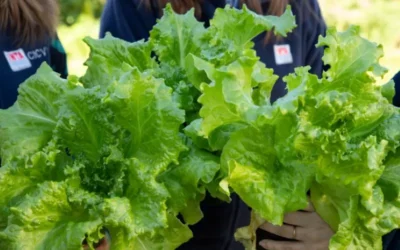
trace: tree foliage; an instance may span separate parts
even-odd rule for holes
[[[85,14],[93,16],[94,18],[98,18],[101,16],[102,10],[106,0],[60,0],[60,7],[61,11],[60,15],[61,23],[70,26],[75,24],[78,20],[80,16]]]

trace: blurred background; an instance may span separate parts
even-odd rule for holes
[[[370,40],[383,45],[384,49],[385,55],[381,63],[390,70],[382,82],[389,80],[400,68],[400,0],[319,0],[325,20],[329,26],[336,26],[338,30],[344,30],[350,25],[358,25],[361,27],[362,35]],[[60,38],[68,54],[68,62],[70,74],[81,75],[85,72],[85,68],[83,64],[88,55],[89,51],[88,47],[81,40],[87,36],[97,37],[99,28],[99,20],[103,6],[106,0],[60,0],[61,6],[61,22],[59,32]]]

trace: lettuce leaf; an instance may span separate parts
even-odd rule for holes
[[[212,182],[219,168],[219,158],[216,156],[206,151],[198,149],[192,145],[190,145],[190,151],[181,154],[181,158],[179,160],[179,165],[175,166],[171,166],[168,170],[164,172],[159,176],[159,180],[164,183],[171,196],[167,203],[167,204],[171,211],[180,212],[183,216],[186,223],[191,224],[197,223],[203,216],[199,206],[200,202],[205,197],[207,185]]]
[[[148,70],[152,70],[157,67],[155,60],[151,57],[152,47],[148,42],[140,41],[134,43],[130,43],[117,38],[112,37],[110,34],[106,34],[105,38],[98,40],[88,37],[83,40],[90,48],[90,54],[88,60],[84,63],[88,67],[85,75],[81,79],[84,86],[90,88],[96,86],[100,86],[105,88],[110,84],[119,79],[120,76],[125,72],[135,68],[142,72]],[[102,68],[98,66],[102,64]]]
[[[262,218],[279,226],[285,213],[304,208],[307,202],[307,192],[311,190],[311,198],[317,211],[336,233],[331,240],[330,249],[382,249],[381,239],[383,235],[400,226],[398,218],[397,189],[392,182],[397,178],[396,167],[399,133],[397,129],[399,110],[390,104],[390,85],[380,86],[375,83],[374,76],[381,77],[386,71],[378,62],[382,55],[382,47],[360,37],[358,28],[352,26],[346,32],[338,32],[333,29],[329,30],[326,37],[321,37],[318,46],[326,46],[324,62],[332,67],[320,79],[308,72],[309,67],[298,68],[295,72],[283,78],[288,88],[288,94],[280,99],[272,105],[256,103],[256,99],[249,99],[255,91],[256,84],[252,85],[248,79],[246,84],[238,85],[242,80],[250,77],[255,70],[251,69],[246,73],[238,74],[236,78],[224,76],[214,83],[204,87],[201,99],[203,106],[202,112],[209,106],[209,111],[201,113],[202,121],[201,128],[207,133],[224,124],[241,122],[247,126],[232,133],[222,151],[221,166],[229,185],[256,213],[253,222],[249,227],[238,232],[237,237],[250,249],[254,249],[255,225],[259,225]],[[211,110],[227,106],[224,112],[211,113]],[[224,69],[240,64],[240,59],[233,62]],[[221,86],[225,81],[230,87],[226,92]],[[388,174],[392,172],[393,179],[388,180]],[[393,187],[393,193],[386,185]]]
[[[187,224],[195,224],[202,218],[200,203],[208,191],[213,196],[228,201],[228,189],[220,187],[220,152],[232,133],[242,127],[239,123],[225,124],[227,129],[219,129],[214,132],[214,121],[210,122],[210,142],[200,131],[204,130],[200,125],[202,103],[198,101],[203,85],[233,72],[237,68],[231,67],[226,70],[217,67],[227,66],[234,60],[242,58],[237,67],[243,67],[242,82],[237,86],[236,95],[240,95],[241,85],[263,85],[257,93],[258,102],[268,95],[276,78],[261,64],[251,48],[251,39],[262,32],[273,29],[283,36],[294,26],[294,18],[289,9],[282,18],[260,17],[248,10],[225,9],[217,12],[215,20],[208,29],[195,19],[194,10],[182,15],[173,12],[172,7],[168,5],[163,16],[151,32],[150,41],[126,42],[108,35],[102,40],[85,39],[91,50],[89,58],[85,64],[88,68],[86,74],[80,78],[72,76],[67,80],[61,80],[47,65],[43,65],[36,74],[21,85],[18,101],[10,109],[0,111],[0,144],[2,163],[0,171],[0,190],[4,193],[0,199],[0,247],[5,248],[35,250],[52,248],[67,249],[81,249],[85,240],[91,249],[104,235],[103,228],[107,229],[111,236],[111,249],[175,249],[193,236]],[[254,24],[254,30],[245,35],[247,40],[228,42],[236,36],[227,29],[240,28],[234,23],[223,23],[227,14],[243,19],[242,29]],[[225,58],[221,51],[230,49],[230,56]],[[217,68],[220,76],[205,71]],[[253,77],[246,76],[253,68],[257,68]],[[207,39],[211,36],[215,37],[214,42]],[[247,98],[254,98],[249,91]],[[184,222],[177,217],[182,215]]]
[[[2,196],[0,206],[1,243],[14,249],[45,249],[52,246],[62,249],[80,249],[85,238],[90,246],[104,236],[100,231],[103,227],[107,228],[112,236],[121,235],[122,239],[136,248],[140,245],[139,239],[151,235],[151,241],[157,231],[161,235],[166,234],[165,229],[171,226],[185,233],[178,239],[169,238],[165,240],[166,245],[177,246],[188,240],[190,231],[185,224],[179,225],[173,218],[169,219],[171,213],[176,217],[180,211],[171,210],[166,204],[170,194],[164,183],[158,181],[158,175],[173,164],[177,164],[180,153],[186,150],[179,129],[184,120],[184,113],[173,99],[171,90],[162,81],[133,69],[118,77],[119,81],[104,88],[99,87],[85,88],[73,79],[66,82],[60,80],[60,91],[52,95],[54,102],[44,103],[42,99],[21,95],[13,108],[2,111],[5,115],[1,117],[1,128],[0,133],[6,146],[15,141],[23,148],[25,142],[37,139],[38,133],[25,134],[24,138],[12,136],[15,121],[21,120],[19,131],[35,130],[35,120],[23,122],[26,117],[22,117],[13,110],[23,105],[28,111],[42,104],[42,110],[50,109],[55,102],[57,108],[51,126],[43,127],[41,144],[32,149],[23,161],[18,157],[16,147],[5,147],[5,156],[10,156],[3,164],[0,174],[0,188],[7,194]],[[46,78],[35,80],[40,74],[27,82],[33,93],[36,87],[52,90],[50,81]],[[112,241],[112,247],[122,245],[117,236]],[[43,66],[38,73],[47,70],[48,66]],[[218,164],[210,170],[215,173]],[[5,120],[7,116],[15,119]]]
[[[12,107],[7,110],[0,110],[0,128],[2,128],[0,135],[0,144],[2,163],[4,164],[10,161],[16,160],[27,161],[32,154],[39,150],[43,149],[51,138],[51,136],[57,124],[57,116],[60,110],[60,105],[58,97],[64,93],[66,84],[64,80],[58,77],[49,66],[45,65],[40,68],[36,74],[27,80],[20,86],[18,101]]]
[[[75,198],[73,203],[68,200],[68,183],[64,182],[45,182],[38,185],[36,189],[22,200],[10,209],[11,213],[8,219],[8,225],[0,234],[0,246],[5,249],[44,249],[49,246],[61,249],[80,249],[86,234],[94,235],[93,233],[99,230],[102,224],[101,217],[88,205],[94,205],[100,198],[90,194],[81,195]],[[97,238],[92,238],[93,241],[98,241],[102,234],[97,234]]]

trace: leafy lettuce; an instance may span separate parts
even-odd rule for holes
[[[284,35],[294,27],[294,18],[289,9],[282,17],[258,16],[247,9],[237,10],[229,7],[217,11],[209,29],[196,20],[193,10],[184,15],[175,14],[168,5],[163,17],[153,29],[149,40],[130,43],[108,36],[102,40],[84,39],[91,49],[86,75],[80,78],[73,76],[64,81],[46,65],[42,65],[38,72],[21,85],[17,102],[9,109],[0,111],[0,153],[1,157],[0,182],[0,249],[82,249],[82,243],[86,241],[91,249],[104,235],[104,228],[111,234],[111,249],[174,249],[191,238],[192,233],[187,225],[198,223],[202,216],[199,204],[207,193],[228,201],[228,190],[220,188],[220,153],[229,133],[237,128],[234,126],[222,129],[213,136],[214,140],[209,144],[201,125],[203,100],[197,100],[210,81],[208,67],[225,67],[249,54],[257,66],[250,65],[247,70],[260,69],[251,79],[261,84],[266,75],[271,75],[256,58],[252,48],[252,38],[265,31],[274,29],[277,34]],[[210,118],[208,131],[217,127],[216,121]],[[243,30],[243,36],[239,39],[234,31]],[[240,23],[231,22],[232,17]],[[258,99],[262,100],[263,89]]]
[[[225,67],[219,67],[214,64],[208,65],[206,71],[212,83],[202,85],[202,94],[198,100],[203,105],[200,111],[201,121],[198,125],[199,133],[209,140],[211,146],[216,133],[220,134],[228,127],[232,128],[222,146],[221,169],[224,175],[221,185],[229,185],[253,210],[254,214],[251,226],[239,230],[236,236],[250,249],[255,249],[255,229],[265,220],[278,225],[282,224],[284,214],[306,208],[308,199],[307,192],[311,192],[311,199],[317,211],[336,233],[330,244],[330,249],[382,249],[382,235],[400,227],[399,212],[398,172],[399,130],[399,110],[390,103],[394,94],[392,81],[382,87],[375,84],[375,78],[383,75],[386,71],[378,62],[383,55],[381,47],[360,37],[358,28],[352,27],[341,33],[333,29],[329,30],[326,37],[321,37],[317,46],[326,46],[323,61],[331,67],[321,78],[308,73],[309,67],[298,68],[294,73],[284,77],[289,93],[272,104],[267,100],[276,78],[251,55],[244,55]]]
[[[325,47],[324,62],[331,67],[320,77],[309,73],[309,67],[300,67],[284,78],[289,93],[275,102],[270,102],[271,91],[278,77],[260,61],[254,50],[252,39],[265,31],[273,30],[276,35],[284,36],[297,26],[290,8],[280,17],[260,16],[244,8],[239,10],[228,7],[217,10],[207,29],[195,19],[193,10],[183,15],[175,14],[169,5],[151,32],[149,40],[128,43],[108,35],[102,40],[84,39],[91,49],[86,75],[80,78],[71,76],[68,80],[61,79],[45,65],[33,76],[20,86],[18,101],[9,110],[0,110],[0,153],[2,160],[0,171],[0,249],[82,249],[83,240],[91,247],[103,237],[105,227],[112,236],[111,249],[175,249],[193,236],[189,226],[202,219],[200,204],[208,191],[213,197],[228,201],[231,192],[235,192],[253,209],[252,224],[238,231],[236,237],[249,249],[255,249],[254,232],[264,220],[280,225],[285,213],[303,209],[307,206],[309,192],[316,210],[335,232],[330,244],[331,249],[382,249],[381,236],[400,226],[400,112],[390,104],[394,94],[392,82],[379,87],[374,80],[387,71],[378,63],[383,54],[381,47],[360,37],[356,26],[340,33],[331,28],[325,37],[320,38],[318,46]]]
[[[113,249],[125,249],[129,246],[143,245],[143,250],[154,240],[161,237],[173,248],[192,237],[189,228],[175,217],[181,208],[167,207],[167,201],[172,198],[166,182],[158,182],[158,175],[187,158],[180,154],[188,149],[178,130],[184,120],[184,111],[179,109],[173,100],[171,91],[161,80],[145,75],[134,68],[122,75],[118,81],[110,82],[108,87],[103,89],[99,87],[85,88],[73,79],[66,81],[57,78],[48,66],[42,66],[38,73],[21,86],[19,99],[11,109],[1,111],[2,157],[2,167],[0,171],[0,187],[2,191],[0,246],[5,249],[45,249],[51,246],[60,249],[81,249],[84,238],[91,244],[102,238],[101,228],[105,227],[111,232]],[[192,168],[207,167],[207,171],[217,171],[218,163],[208,168],[208,159],[200,157]],[[180,239],[165,239],[166,229],[179,231]],[[46,81],[53,78],[57,81]],[[195,189],[194,193],[202,191]]]

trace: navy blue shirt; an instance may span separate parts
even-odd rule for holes
[[[400,249],[400,232],[399,230],[395,230],[390,233],[384,236],[383,239],[384,250],[396,250]],[[399,107],[400,107],[400,72],[398,72],[393,78],[393,80],[395,84],[395,95],[392,102],[394,106]]]
[[[323,68],[322,58],[323,50],[315,47],[319,36],[325,34],[326,28],[317,0],[294,0],[290,2],[298,27],[286,38],[278,39],[266,44],[264,43],[265,33],[254,39],[256,52],[260,58],[269,68],[273,68],[276,74],[281,77],[293,72],[295,67],[308,65],[312,67],[311,72],[321,76]],[[191,227],[194,238],[179,248],[183,250],[195,250],[199,249],[216,250],[242,250],[243,246],[235,241],[233,237],[236,228],[249,225],[250,215],[249,209],[234,193],[231,204],[221,202],[208,196],[201,206],[204,214],[203,220]],[[101,19],[100,37],[104,37],[108,31],[114,36],[132,42],[143,39],[148,39],[150,31],[160,16],[160,12],[154,1],[152,8],[147,8],[137,0],[108,0]],[[226,0],[205,0],[201,2],[202,14],[199,20],[207,23],[212,18],[216,8],[226,6]],[[286,87],[280,78],[272,91],[272,102],[286,94]],[[291,55],[291,60],[280,60],[279,51]],[[269,0],[261,1],[265,10],[269,7]]]
[[[66,77],[67,73],[66,55],[61,44],[57,38],[53,39],[50,38],[42,42],[39,42],[33,45],[17,46],[13,36],[0,32],[0,109],[5,109],[13,105],[17,98],[18,90],[19,85],[32,75],[36,73],[37,70],[43,62],[47,62],[57,72],[63,77]]]
[[[397,106],[395,107],[400,107],[400,72],[398,72],[393,78],[393,79],[395,83],[395,95],[393,99],[393,105]]]

